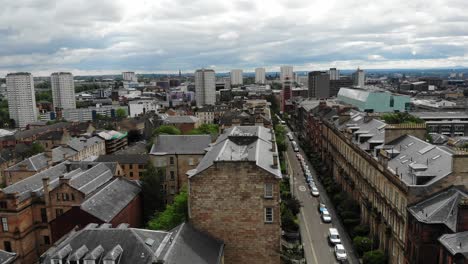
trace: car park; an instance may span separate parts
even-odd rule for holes
[[[331,221],[331,216],[329,212],[327,211],[329,210],[323,210],[321,213],[321,218],[324,223],[330,223]]]
[[[335,228],[329,228],[328,237],[329,242],[332,244],[340,244],[341,242],[340,236],[337,229]]]
[[[343,245],[342,244],[339,244],[335,245],[335,256],[338,261],[343,261],[347,259],[347,254],[345,249]]]
[[[311,192],[312,196],[317,197],[319,196],[319,192],[316,186],[314,186],[311,188]]]

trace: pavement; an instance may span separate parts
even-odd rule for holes
[[[359,264],[358,258],[353,250],[351,240],[337,217],[335,210],[322,185],[317,178],[317,174],[308,160],[306,161],[308,165],[318,189],[320,193],[320,197],[313,197],[310,192],[307,182],[305,180],[301,166],[292,147],[289,142],[286,155],[291,177],[292,194],[302,203],[301,211],[298,216],[300,229],[305,256],[308,264],[322,264],[339,263],[336,259],[334,253],[334,247],[329,245],[327,236],[329,228],[333,227],[337,228],[349,259],[343,263]],[[317,208],[319,201],[325,204],[332,217],[332,223],[323,223]],[[299,151],[306,159],[306,157],[301,147]],[[295,142],[299,142],[295,136]]]

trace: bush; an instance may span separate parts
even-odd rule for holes
[[[188,195],[185,186],[178,195],[174,199],[173,204],[167,206],[165,210],[160,213],[156,213],[155,217],[148,222],[148,228],[154,230],[169,230],[177,226],[182,223],[188,219]]]
[[[370,229],[368,225],[359,225],[355,227],[354,228],[352,234],[354,237],[359,236],[368,236],[370,232]]]
[[[281,225],[283,230],[287,232],[298,232],[299,228],[299,226],[296,221],[296,217],[293,214],[289,208],[288,209],[284,203],[282,204],[281,205]]]
[[[348,198],[347,197],[346,193],[343,192],[335,194],[332,198],[332,200],[335,205],[339,205],[344,201]]]
[[[297,215],[300,211],[301,204],[299,200],[297,198],[293,197],[286,199],[283,201],[286,207],[291,211],[293,215]]]
[[[339,213],[339,215],[342,217],[340,218],[347,219],[353,219],[360,218],[360,215],[357,213],[353,211],[342,211],[343,210],[338,207]]]
[[[375,251],[370,251],[365,253],[363,257],[363,264],[385,264],[386,262],[386,257],[383,251],[379,250],[373,250]]]
[[[353,239],[353,245],[357,252],[359,256],[363,256],[364,253],[371,250],[372,245],[372,241],[368,237],[358,236]]]

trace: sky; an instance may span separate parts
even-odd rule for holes
[[[281,65],[293,65],[295,70],[317,70],[335,67],[346,69],[436,68],[441,67],[468,66],[468,0],[462,0],[306,0],[91,0],[0,0],[0,77],[10,72],[27,71],[36,76],[46,76],[55,71],[69,71],[76,75],[118,74],[122,71],[134,71],[138,73],[164,73],[191,72],[200,67],[211,68],[222,73],[236,67],[250,72],[256,67],[264,67],[269,71],[277,71]]]

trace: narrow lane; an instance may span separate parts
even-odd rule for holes
[[[359,264],[358,260],[353,251],[351,241],[337,217],[334,208],[323,187],[318,181],[316,172],[312,167],[308,160],[306,162],[308,165],[315,182],[320,193],[320,197],[316,198],[311,195],[308,185],[304,178],[302,168],[290,143],[286,152],[290,167],[293,173],[291,180],[293,188],[293,194],[302,204],[301,212],[299,216],[299,222],[301,235],[303,242],[307,263],[327,264],[332,263],[338,263],[334,255],[334,250],[333,246],[329,245],[327,237],[329,228],[334,227],[338,229],[342,242],[348,254],[348,263],[355,264]],[[332,223],[323,223],[317,208],[320,200],[325,204],[332,217]],[[299,146],[299,153],[306,157],[302,149]],[[294,141],[298,142],[295,136]]]

